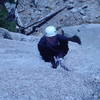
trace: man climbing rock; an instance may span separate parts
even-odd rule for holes
[[[68,47],[68,42],[70,41],[75,42],[79,44],[81,44],[81,41],[79,37],[75,35],[76,36],[70,37],[71,38],[65,36],[61,34],[57,34],[57,31],[55,27],[53,26],[48,26],[45,30],[45,34],[40,40],[38,44],[38,49],[42,58],[45,62],[50,62],[52,64],[52,68],[57,68],[57,67],[59,64],[64,67],[63,61],[64,57],[68,52],[69,48]]]

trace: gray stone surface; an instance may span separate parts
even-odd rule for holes
[[[50,24],[57,26],[55,27],[61,26],[61,27],[65,26],[78,25],[84,23],[100,23],[100,1],[98,0],[43,0],[45,1],[38,0],[34,0],[36,5],[35,7],[33,2],[32,4],[32,0],[27,0],[29,1],[23,0],[19,0],[18,11],[20,11],[24,9],[24,11],[20,13],[19,14],[21,18],[23,25],[25,26],[29,25],[34,22],[43,17],[44,17],[51,12],[64,6],[67,6],[67,8],[73,7],[73,9],[71,10],[67,10],[67,9],[63,11],[47,23],[42,27],[41,32],[43,28],[44,27],[48,25],[52,25]],[[32,29],[27,30],[29,31]]]
[[[49,25],[55,25],[57,27],[70,26],[75,25],[79,25],[85,23],[83,24],[88,23],[100,23],[100,0],[42,0],[44,1],[40,0],[19,0],[19,3],[16,11],[16,13],[17,11],[16,16],[18,20],[18,22],[21,26],[25,27],[39,20],[39,19],[44,17],[53,11],[57,10],[58,9],[64,7],[62,6],[66,6],[68,9],[66,9],[53,18],[44,25],[37,31],[41,32],[39,31],[43,32],[44,28],[45,27]],[[11,4],[7,3],[5,4],[8,9],[8,11],[10,11],[12,7],[13,9],[15,5],[16,4]],[[25,30],[26,33],[28,33],[32,30],[32,26],[31,28]],[[69,9],[71,8],[73,8],[74,9]]]
[[[0,28],[0,38],[12,39],[10,33],[9,35],[9,31],[3,28]]]
[[[36,38],[36,36],[33,37],[33,36],[27,36],[23,34],[19,33],[11,32],[3,28],[0,28],[0,38],[3,39],[7,39],[21,41],[30,41],[30,42],[34,41],[34,37]],[[38,37],[37,36],[37,38],[38,38]]]
[[[41,58],[37,49],[37,44],[39,40],[40,36],[38,37],[34,37],[34,41],[33,42],[25,41],[20,41],[4,39],[0,39],[0,100],[100,100],[100,60],[99,62],[100,54],[100,33],[99,35],[100,30],[100,26],[99,24],[95,24],[85,25],[86,24],[79,26],[67,27],[63,29],[66,33],[74,33],[80,36],[80,37],[82,41],[82,46],[80,46],[71,42],[69,43],[69,47],[70,49],[68,54],[65,58],[65,64],[71,71],[68,72],[63,69],[59,67],[56,69],[52,69],[50,64],[49,63],[45,63]],[[78,33],[77,30],[81,30]],[[69,32],[69,28],[70,28],[70,32]]]

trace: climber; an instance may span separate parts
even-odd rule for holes
[[[52,64],[52,68],[57,68],[57,67],[60,63],[63,67],[65,65],[62,63],[65,55],[67,54],[69,49],[68,46],[68,41],[77,42],[75,43],[81,44],[81,41],[79,37],[75,35],[69,38],[61,34],[57,34],[57,31],[55,27],[53,26],[48,26],[45,30],[45,34],[40,40],[38,44],[38,49],[42,58],[45,62],[50,62]]]

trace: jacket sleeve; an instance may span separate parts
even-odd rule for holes
[[[38,45],[38,49],[40,54],[45,61],[45,54],[46,56],[45,52],[46,53],[45,49],[46,51],[45,43],[45,39],[46,38],[42,37],[39,42]]]
[[[81,44],[81,42],[80,38],[76,35],[72,36],[73,37],[69,37],[62,35],[58,35],[59,40],[64,43],[68,43],[68,41],[75,42],[79,44]]]
[[[74,42],[80,44],[81,46],[81,39],[76,35],[73,36],[69,38],[68,37],[68,41]]]
[[[45,54],[46,56],[45,52],[45,48],[41,45],[38,44],[38,49],[40,54],[45,61]]]
[[[39,42],[38,45],[38,49],[41,56],[44,61],[48,62],[52,60],[52,57],[48,57],[51,55],[49,54],[48,53],[48,47],[47,49],[46,44],[45,37],[42,37]]]

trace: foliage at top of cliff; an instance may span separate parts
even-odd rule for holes
[[[2,27],[8,29],[10,31],[16,31],[16,23],[13,21],[11,21],[7,19],[8,15],[8,12],[6,8],[3,4],[0,4],[0,27]]]

